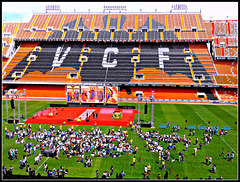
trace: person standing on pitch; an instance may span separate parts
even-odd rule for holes
[[[202,149],[202,145],[203,145],[201,141],[199,145],[200,149],[201,151]]]
[[[179,153],[179,163],[181,160],[182,154],[180,150],[178,153]]]
[[[229,160],[230,153],[231,152],[227,151],[227,160]]]
[[[234,155],[233,151],[230,156],[230,161],[232,164],[234,156]]]
[[[188,152],[188,148],[189,144],[187,142],[186,144],[186,152]]]
[[[222,156],[225,157],[224,150],[224,148],[222,148],[222,153],[218,156]]]
[[[195,145],[199,144],[198,143],[198,138],[196,138],[196,142]]]
[[[133,160],[133,165],[135,168],[135,165],[136,159],[134,155]]]
[[[195,157],[197,154],[197,147],[195,145],[194,152]]]
[[[159,161],[158,164],[162,163],[161,162],[161,155],[158,156]]]
[[[166,170],[165,167],[165,162],[166,161],[162,160],[162,170]]]
[[[208,162],[209,158],[207,154],[205,158],[206,160],[206,165],[208,165]]]
[[[209,162],[208,166],[210,166],[212,161],[212,157],[210,155],[209,158]]]

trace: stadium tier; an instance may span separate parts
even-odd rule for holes
[[[219,21],[211,21],[203,20],[200,13],[106,13],[71,14],[67,13],[49,13],[41,14],[35,13],[29,22],[4,22],[2,27],[3,41],[2,48],[3,56],[2,60],[3,66],[2,72],[3,90],[15,87],[25,86],[29,91],[28,96],[33,97],[37,96],[28,86],[36,84],[53,84],[61,87],[58,97],[64,97],[63,91],[66,85],[115,85],[120,87],[129,86],[136,88],[145,86],[153,88],[162,86],[173,87],[180,93],[184,92],[179,96],[165,94],[164,99],[186,99],[184,94],[188,93],[188,99],[199,100],[219,100],[218,88],[228,87],[237,88],[238,80],[237,72],[238,68],[237,60],[238,56],[238,33],[237,20]],[[197,87],[210,88],[209,92],[213,97],[200,99],[196,95],[199,91]],[[136,95],[128,95],[120,91],[120,98],[124,100],[128,98],[136,99]],[[195,87],[186,91],[176,87]],[[158,98],[163,99],[159,90],[156,88]],[[162,93],[172,92],[170,87],[168,91],[161,90]],[[222,92],[228,95],[232,92]],[[53,94],[45,89],[46,93]],[[43,97],[48,94],[42,94]]]
[[[35,81],[49,83],[53,82],[66,83],[84,83],[93,82],[102,83],[137,84],[173,84],[210,85],[214,85],[214,80],[213,75],[215,75],[216,71],[206,45],[198,43],[195,46],[188,43],[175,43],[174,45],[167,43],[160,43],[156,44],[146,43],[97,43],[87,42],[83,43],[75,42],[23,42],[15,55],[5,69],[4,82],[31,82]]]
[[[238,56],[238,21],[236,20],[225,20],[219,21],[216,20],[212,21],[204,21],[204,25],[206,26],[208,30],[208,34],[210,34],[213,39],[214,58],[217,59],[236,59]]]

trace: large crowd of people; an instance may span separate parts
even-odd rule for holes
[[[31,177],[35,177],[35,167],[28,164],[27,158],[34,155],[35,165],[39,165],[43,156],[48,156],[52,155],[57,161],[61,157],[71,158],[76,155],[78,159],[77,162],[84,164],[84,168],[92,167],[93,164],[92,157],[111,157],[113,158],[120,157],[126,154],[136,154],[138,147],[133,145],[133,140],[128,137],[128,131],[119,126],[119,130],[110,129],[106,132],[104,132],[98,127],[92,127],[91,131],[87,132],[84,128],[75,132],[73,126],[65,131],[63,130],[61,125],[59,129],[55,129],[55,125],[50,125],[49,130],[43,128],[39,125],[39,131],[32,131],[32,127],[29,123],[28,125],[21,125],[18,127],[14,127],[14,131],[10,131],[6,126],[5,131],[5,139],[12,139],[16,136],[15,144],[18,145],[22,144],[24,153],[23,158],[20,157],[20,169],[25,169],[26,173]],[[194,155],[197,156],[197,149],[198,139],[195,135],[195,130],[189,130],[189,136],[194,136],[196,140],[194,144],[192,144],[191,138],[186,136],[184,133],[182,137],[178,135],[179,128],[174,128],[172,134],[160,134],[159,131],[150,131],[143,132],[142,129],[133,124],[131,126],[131,131],[136,132],[141,139],[145,142],[145,146],[151,154],[158,154],[158,164],[162,166],[162,170],[166,171],[165,162],[170,160],[174,163],[175,159],[171,154],[171,150],[177,150],[176,144],[182,142],[186,147],[185,152],[179,150],[179,155],[178,162],[185,162],[185,153],[188,152],[188,148],[190,145],[195,145],[194,150]],[[61,165],[60,169],[49,169],[46,161],[44,164],[44,170],[49,178],[62,178],[66,175],[68,175],[68,169],[64,169]],[[216,135],[218,130],[207,127],[203,135],[203,140],[207,146],[212,140],[212,136]],[[8,157],[10,160],[19,159],[18,151],[15,147],[8,150]],[[211,156],[206,155],[206,163],[208,166],[212,166],[212,172],[216,174],[216,166],[212,161]],[[113,167],[111,167],[110,172],[106,171],[103,173],[102,178],[108,178],[113,175]],[[3,174],[12,175],[13,167],[10,167],[8,171],[4,165],[3,170]],[[228,151],[227,154],[227,160],[232,162],[235,154]],[[148,178],[149,170],[147,165],[144,171],[144,178]],[[118,174],[118,178],[123,178],[125,174],[123,171]],[[199,144],[199,149],[202,150],[202,140]],[[135,166],[136,160],[134,156],[132,165]],[[224,150],[223,148],[221,156],[225,156]],[[165,143],[167,147],[163,148],[163,142]],[[96,177],[100,176],[96,170]],[[30,141],[35,140],[34,144]],[[59,156],[61,152],[63,155]]]
[[[83,130],[74,131],[73,127],[69,128],[65,131],[60,128],[56,130],[55,126],[51,125],[49,130],[45,129],[41,129],[39,124],[39,131],[32,131],[31,125],[29,124],[25,126],[19,129],[15,127],[15,131],[10,131],[5,127],[5,137],[8,139],[12,139],[15,135],[17,138],[15,142],[17,144],[23,144],[23,148],[24,154],[22,159],[20,159],[20,169],[25,169],[29,176],[35,176],[35,173],[31,171],[36,169],[30,168],[27,162],[27,157],[34,156],[35,161],[34,165],[39,165],[41,158],[45,155],[49,156],[50,154],[57,159],[56,160],[60,158],[60,151],[63,155],[61,157],[71,158],[76,155],[78,158],[77,163],[83,163],[86,168],[92,166],[92,157],[111,157],[113,158],[120,157],[123,155],[131,153],[137,150],[137,147],[132,146],[132,141],[128,139],[128,132],[120,127],[117,131],[109,129],[107,133],[103,133],[103,132],[98,126],[94,128],[93,126],[91,132],[87,132],[84,128]],[[60,170],[49,170],[45,168],[45,170],[48,174],[49,177],[58,176],[63,176],[69,174]],[[18,153],[17,149],[10,148],[8,152],[9,158],[11,160],[18,158]],[[31,140],[35,140],[36,144],[32,144]],[[29,138],[25,142],[25,137]]]
[[[177,150],[175,143],[179,143],[182,142],[185,146],[186,147],[185,152],[188,152],[188,147],[192,144],[191,142],[191,138],[186,137],[185,132],[181,138],[176,132],[180,130],[177,130],[175,126],[173,129],[173,134],[159,134],[159,131],[154,131],[148,130],[150,131],[143,132],[142,129],[137,129],[137,133],[139,137],[140,138],[146,142],[146,143],[145,147],[149,149],[147,150],[154,155],[155,153],[158,154],[158,164],[162,164],[162,170],[163,170],[167,171],[165,165],[165,161],[169,161],[171,158],[173,163],[176,159],[171,155],[170,151],[173,150]],[[223,133],[221,129],[218,134],[218,131],[217,127],[213,129],[209,128],[208,126],[203,134],[203,139],[202,139],[205,143],[205,145],[208,145],[212,140],[212,136],[216,135],[223,135]],[[217,165],[212,162],[212,158],[213,157],[206,155],[206,165],[211,166],[212,166],[212,173],[217,173],[216,170],[216,166]],[[197,136],[196,139],[195,146],[193,150],[194,154],[192,155],[197,156],[197,151],[198,149],[202,150],[202,146],[203,146],[202,142],[199,143],[199,148],[197,148],[198,140]],[[185,155],[183,151],[179,150],[178,154],[179,154],[178,162],[185,162]],[[226,159],[231,162],[233,161],[234,156],[234,152],[231,153],[228,151]],[[195,130],[190,129],[189,132],[189,136],[194,136],[195,138]],[[163,148],[162,142],[168,144],[166,148]],[[144,170],[144,174],[143,179],[145,179],[147,175],[146,170]],[[224,156],[224,148],[223,150],[220,156]],[[158,179],[162,178],[159,174]],[[221,175],[219,179],[222,179]]]

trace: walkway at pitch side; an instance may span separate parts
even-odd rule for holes
[[[139,112],[135,109],[124,109],[120,108],[92,107],[49,107],[33,115],[32,117],[28,118],[25,124],[31,123],[32,124],[45,124],[62,125],[65,121],[65,125],[94,125],[95,123],[99,126],[127,126],[127,124],[134,121],[134,116]],[[114,111],[119,111],[123,114],[121,119],[114,119],[113,120],[112,115]],[[77,121],[78,118],[81,118],[81,121]],[[87,116],[91,116],[89,117],[87,119]],[[52,117],[51,115],[50,113],[52,113]],[[97,113],[97,117],[96,119],[96,115]]]

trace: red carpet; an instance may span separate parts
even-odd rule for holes
[[[139,112],[135,109],[125,109],[111,108],[89,107],[49,107],[27,119],[26,124],[30,123],[33,124],[46,124],[61,125],[65,122],[66,125],[94,125],[96,121],[98,126],[127,126],[127,123],[134,120],[134,115]],[[112,119],[113,110],[114,111],[118,111],[120,110],[121,112],[123,117],[120,119]],[[90,119],[88,123],[86,120],[87,112],[89,116],[90,114]],[[77,117],[81,117],[81,122],[77,122]],[[93,118],[93,112],[98,115],[97,117]],[[49,116],[49,112],[53,112],[53,116]]]

